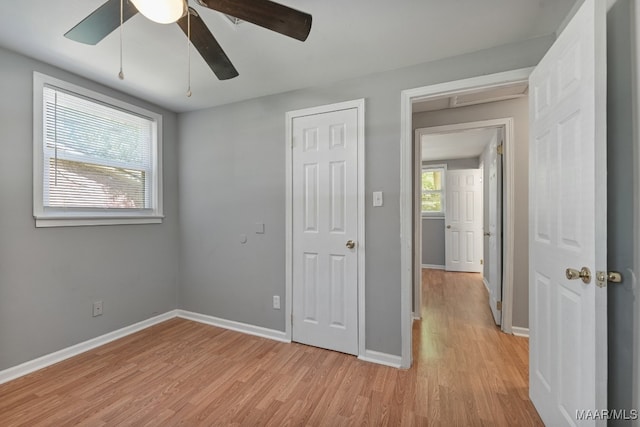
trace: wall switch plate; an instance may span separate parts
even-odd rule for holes
[[[377,191],[373,192],[373,206],[375,207],[379,207],[383,206],[383,192],[381,191]]]
[[[99,316],[103,314],[103,302],[101,301],[97,301],[93,302],[93,317],[95,317]]]
[[[265,224],[261,222],[257,222],[259,223],[255,223],[255,233],[258,234],[264,234],[265,232]]]
[[[274,295],[273,298],[273,308],[279,310],[280,308],[280,298],[278,295]]]

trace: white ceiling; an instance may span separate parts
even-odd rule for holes
[[[192,57],[192,98],[186,98],[187,62],[186,39],[177,25],[154,24],[139,14],[124,25],[124,81],[118,80],[119,60],[119,40],[117,30],[96,46],[83,45],[64,38],[64,33],[102,4],[105,0],[32,0],[26,1],[0,0],[0,45],[158,104],[177,112],[194,110],[275,93],[324,84],[358,76],[407,66],[554,33],[576,0],[281,0],[280,3],[313,14],[313,25],[308,39],[304,44],[245,22],[236,27],[220,14],[191,2],[201,15],[240,73],[239,78],[219,82],[195,51]]]
[[[443,160],[466,158],[474,158],[479,156],[487,145],[498,132],[498,128],[491,128],[487,129],[474,129],[461,132],[422,135],[421,139],[422,161]]]

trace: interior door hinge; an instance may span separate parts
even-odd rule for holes
[[[505,145],[501,144],[499,146],[498,144],[496,151],[497,149],[497,154],[502,155],[504,154],[504,146]]]
[[[497,301],[496,304],[496,309],[499,311],[503,310],[502,309],[502,301]]]

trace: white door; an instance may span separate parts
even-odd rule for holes
[[[489,262],[488,268],[489,272],[489,303],[496,324],[501,325],[501,310],[498,309],[498,302],[502,300],[502,192],[502,157],[498,152],[497,148],[499,139],[494,139],[491,144],[490,149],[489,181],[488,185],[489,193],[488,207],[489,217],[488,219],[489,229],[484,235],[488,238],[489,254],[488,258]]]
[[[481,260],[483,251],[482,184],[482,172],[478,168],[477,169],[446,171],[445,192],[445,266],[447,271],[476,272],[482,272]]]
[[[607,351],[606,282],[598,284],[597,271],[606,271],[606,53],[605,48],[606,2],[599,0],[586,0],[530,77],[530,214],[529,223],[530,289],[530,397],[547,426],[606,425],[606,420],[577,421],[582,410],[607,409]],[[571,268],[580,271],[583,267],[590,270],[591,280],[568,280],[566,269]]]
[[[358,199],[357,164],[358,154],[358,108],[342,110],[294,118],[292,126],[293,146],[292,150],[293,240],[292,250],[293,256],[293,313],[292,336],[294,341],[351,354],[358,354]]]

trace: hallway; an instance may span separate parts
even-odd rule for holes
[[[447,272],[439,270],[422,269],[423,300],[422,305],[422,321],[415,321],[413,332],[414,368],[416,372],[416,396],[424,400],[419,405],[428,420],[449,420],[450,425],[543,425],[533,405],[528,398],[528,339],[502,333],[493,320],[487,301],[488,295],[480,274]]]

